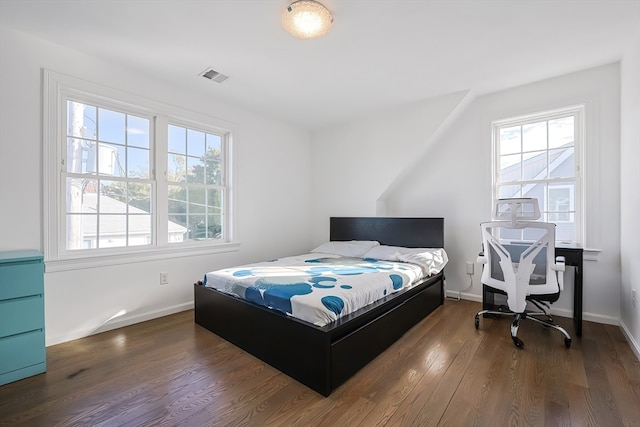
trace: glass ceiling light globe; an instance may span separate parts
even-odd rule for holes
[[[282,16],[282,22],[283,26],[289,33],[298,38],[303,39],[308,39],[320,37],[327,33],[330,28],[333,21],[331,13],[321,4],[313,0],[300,0],[293,3],[284,10]]]

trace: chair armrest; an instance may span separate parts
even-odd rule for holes
[[[487,264],[487,258],[483,255],[479,255],[476,260],[477,263],[483,264]]]
[[[559,257],[556,257],[556,260],[555,264],[552,265],[552,269],[556,271],[560,271],[564,272],[565,270],[565,258],[561,256],[557,256]]]
[[[563,274],[565,270],[565,258],[562,256],[557,256],[556,259],[556,263],[551,266],[552,270],[556,271],[557,279],[560,291],[564,291],[564,274]]]

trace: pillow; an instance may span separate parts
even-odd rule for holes
[[[433,250],[432,248],[411,248],[405,247],[380,245],[373,248],[365,254],[364,258],[371,258],[381,260],[397,261],[401,255],[413,253],[418,253],[427,252]]]
[[[423,252],[417,251],[410,251],[401,255],[398,260],[404,262],[406,262],[418,265],[429,275],[436,274],[440,272],[448,262],[448,257],[444,249],[419,249]]]
[[[374,247],[364,254],[363,258],[370,258],[380,260],[397,261],[399,256],[403,255],[402,254],[401,250],[409,248],[405,248],[394,246],[379,245]]]
[[[448,261],[447,255],[444,249],[438,248],[409,248],[405,247],[380,245],[373,248],[366,253],[362,258],[370,258],[380,260],[406,262],[418,265],[428,274],[435,274],[442,270]]]
[[[379,241],[329,241],[317,247],[310,252],[313,253],[325,253],[339,255],[347,257],[356,257],[360,258],[372,248],[379,245]]]

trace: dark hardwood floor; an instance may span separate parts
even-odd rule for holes
[[[524,350],[515,349],[509,335],[508,319],[481,319],[480,330],[475,330],[473,319],[481,304],[467,301],[450,301],[404,335],[399,341],[326,398],[314,392],[194,323],[192,310],[47,348],[47,373],[0,387],[0,424],[34,426],[207,426],[214,425],[379,426],[512,426],[640,426],[640,364],[618,327],[586,322],[582,339],[575,337],[571,350],[564,347],[561,334],[524,321],[518,334],[525,342]],[[557,318],[571,332],[571,319]]]

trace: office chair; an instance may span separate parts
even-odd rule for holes
[[[522,349],[524,342],[516,336],[521,319],[528,319],[559,331],[564,335],[564,344],[568,349],[571,344],[571,338],[564,328],[556,324],[548,313],[550,304],[558,300],[560,292],[563,288],[564,257],[555,257],[555,224],[535,221],[540,215],[537,199],[500,199],[495,203],[494,221],[481,223],[483,251],[477,261],[483,264],[481,282],[489,287],[491,292],[502,294],[507,296],[508,311],[482,310],[475,315],[475,326],[478,330],[480,316],[485,314],[500,315],[509,315],[514,317],[511,327],[511,336],[515,346]],[[536,311],[527,311],[528,302],[537,307]]]

